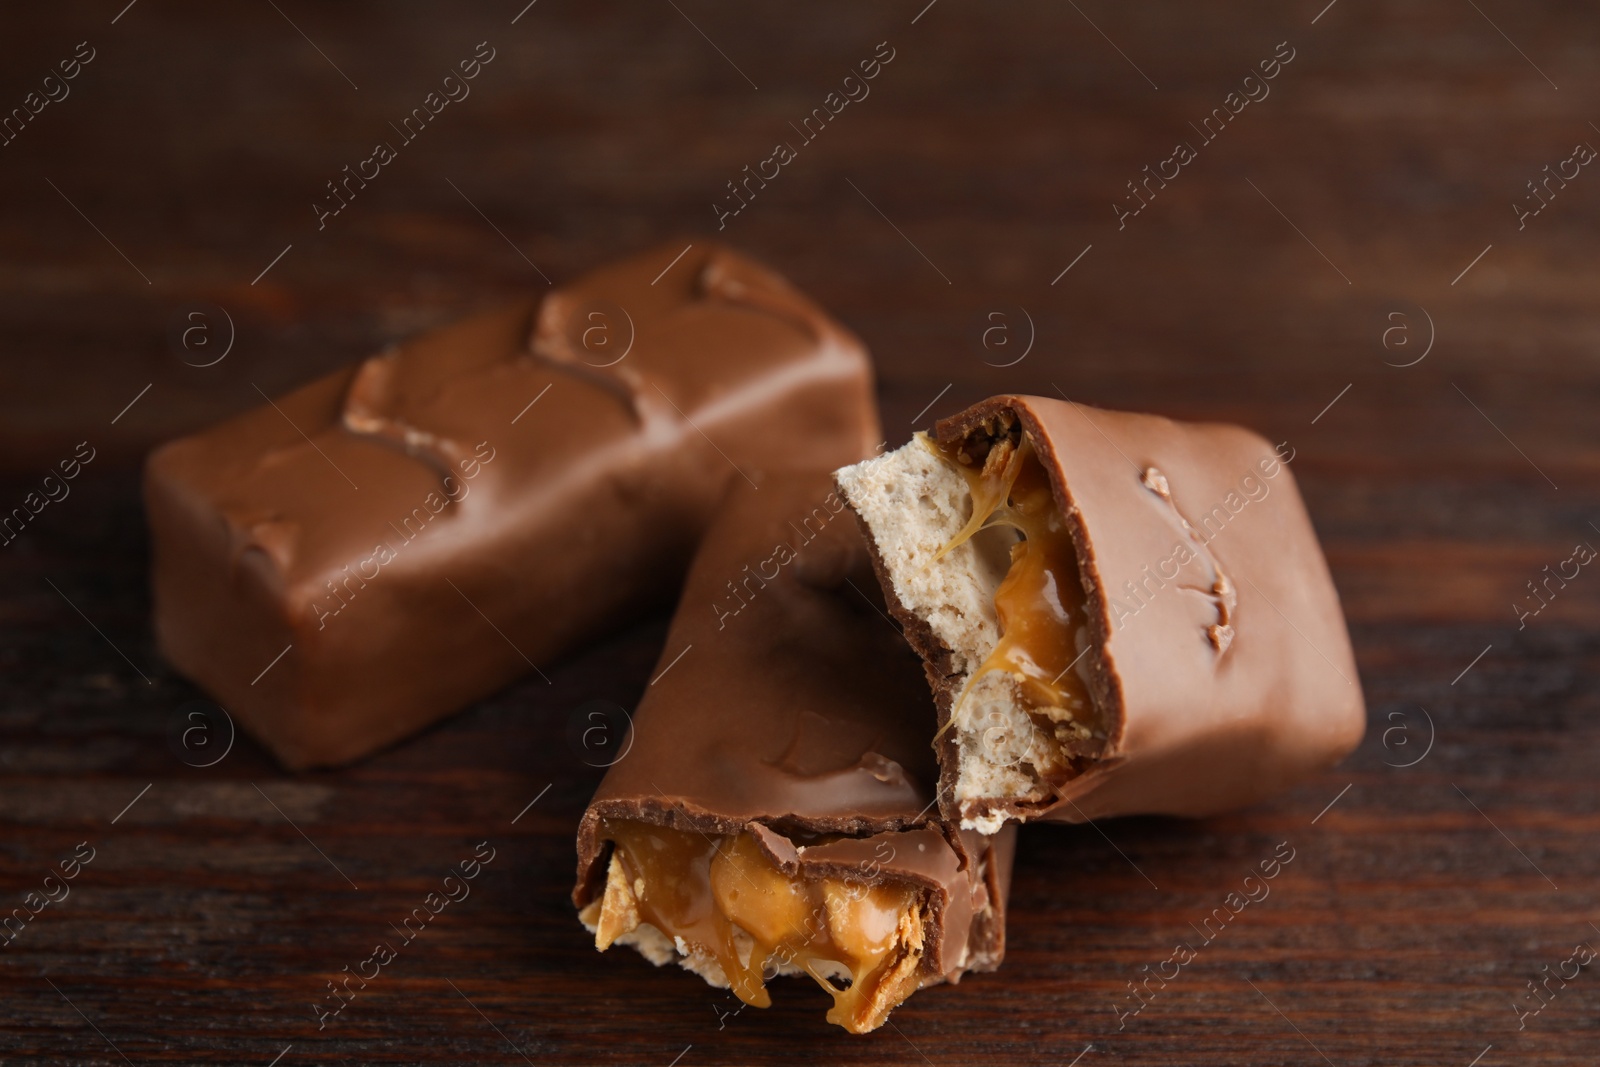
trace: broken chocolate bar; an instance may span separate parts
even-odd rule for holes
[[[724,248],[700,240],[684,253],[671,246],[601,269],[567,286],[423,335],[151,455],[144,487],[152,536],[155,627],[162,652],[290,767],[345,764],[403,738],[675,594],[705,524],[730,479],[757,484],[770,469],[850,462],[868,453],[879,440],[869,360],[859,341],[779,276]]]
[[[619,760],[609,769],[579,827],[576,904],[599,949],[629,944],[657,965],[673,961],[756,1006],[770,1004],[766,981],[777,974],[808,974],[834,997],[830,1020],[858,1034],[879,1027],[891,1009],[921,986],[997,967],[1004,949],[1004,912],[1015,830],[988,837],[941,822],[933,808],[937,769],[930,746],[930,703],[914,654],[884,613],[860,533],[825,474],[770,479],[757,491],[736,483],[693,565],[657,671],[639,706]]]
[[[949,418],[898,450],[835,472],[837,484],[865,528],[889,607],[920,654],[936,697],[942,809],[965,828],[992,832],[1008,819],[1049,818],[1070,821],[1137,813],[1201,816],[1254,802],[1338,761],[1359,743],[1365,724],[1364,704],[1338,596],[1288,465],[1294,452],[1237,427],[1105,411],[1053,399],[999,395]]]

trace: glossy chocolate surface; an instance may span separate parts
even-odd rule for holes
[[[938,771],[931,747],[932,708],[916,657],[883,610],[864,541],[826,473],[769,479],[757,490],[737,483],[695,560],[657,672],[636,712],[625,756],[608,771],[580,827],[577,906],[594,900],[604,875],[603,819],[630,819],[717,835],[749,831],[774,865],[786,874],[911,883],[931,894],[932,910],[924,968],[929,980],[997,966],[1003,951],[1003,914],[1015,830],[987,838],[940,823],[934,800]]]
[[[879,440],[870,365],[861,343],[776,274],[724,248],[699,240],[675,263],[681,245],[667,246],[604,268],[562,288],[418,337],[202,433],[163,446],[147,462],[145,495],[152,532],[156,630],[163,654],[292,767],[346,763],[404,737],[674,594],[709,515],[730,480],[749,485],[788,465],[823,466],[855,460]]]
[[[1019,424],[1043,463],[1077,551],[1089,640],[1076,670],[1093,696],[1098,737],[1071,750],[1076,771],[1043,807],[993,806],[1006,815],[1078,822],[1104,816],[1149,813],[1202,816],[1253,803],[1346,756],[1359,742],[1365,727],[1364,702],[1339,599],[1290,468],[1295,453],[1288,441],[1276,447],[1252,432],[1230,425],[1182,423],[1151,415],[1112,412],[1048,398],[999,395],[938,423],[933,436],[946,448],[963,449],[981,463],[996,428]],[[948,670],[948,654],[925,625],[898,604],[889,605],[924,660],[939,704],[940,727],[947,721],[960,683]],[[947,807],[960,756],[953,735],[939,744]]]

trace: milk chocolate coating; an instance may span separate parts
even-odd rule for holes
[[[465,706],[674,593],[711,512],[729,480],[760,482],[770,469],[847,463],[879,441],[869,360],[860,342],[782,278],[730,250],[699,240],[674,264],[680,242],[598,270],[574,283],[415,338],[204,432],[162,446],[148,461],[144,490],[152,534],[155,625],[161,651],[290,767],[342,764],[369,754]]]
[[[1070,821],[1138,813],[1204,816],[1254,803],[1340,760],[1358,744],[1366,727],[1364,701],[1337,592],[1288,464],[1267,440],[1234,425],[1179,423],[1159,416],[1113,412],[1048,398],[997,395],[938,423],[932,435],[940,442],[965,440],[980,462],[996,418],[1018,421],[1034,443],[1075,544],[1086,601],[1088,649],[1076,667],[1092,696],[1104,740],[1074,750],[1078,770],[1045,809],[995,803],[993,809],[1009,816]],[[890,608],[923,658],[938,702],[940,727],[948,720],[961,683],[949,668],[949,654],[923,622],[893,602]],[[940,746],[945,802],[950,805],[959,754],[953,730]],[[1195,558],[1176,566],[1180,545]],[[874,560],[885,589],[892,589],[880,561]]]
[[[585,906],[602,890],[608,846],[599,835],[601,819],[629,819],[710,834],[749,832],[784,873],[913,883],[927,890],[932,900],[922,972],[926,980],[956,980],[963,971],[995,969],[1004,953],[1003,918],[1014,844],[1014,827],[988,838],[940,822],[933,801],[938,772],[930,744],[929,698],[914,654],[882,610],[864,541],[827,475],[820,473],[768,480],[758,491],[736,483],[692,566],[657,672],[634,716],[625,755],[607,772],[579,827],[576,905]],[[819,834],[847,836],[818,844]]]

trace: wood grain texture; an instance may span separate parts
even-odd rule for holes
[[[85,39],[96,58],[1,151],[0,508],[14,506],[85,439],[97,459],[0,557],[0,911],[19,906],[82,841],[96,857],[0,954],[0,1063],[491,1063],[746,1064],[810,1057],[838,1063],[1571,1064],[1595,1059],[1600,978],[1586,968],[1520,1029],[1514,1003],[1595,929],[1600,579],[1586,570],[1520,630],[1511,603],[1582,540],[1600,545],[1597,212],[1600,176],[1587,167],[1519,230],[1512,204],[1580,141],[1600,145],[1595,17],[1591,5],[1426,2],[1147,3],[735,6],[504,0],[457,5],[112,3],[7,11],[0,47],[0,109],[11,109]],[[781,982],[770,1011],[744,1010],[691,976],[593,950],[567,905],[576,821],[598,777],[566,737],[594,700],[633,706],[660,651],[662,620],[626,631],[369,763],[342,772],[286,776],[245,738],[215,767],[191,768],[171,740],[196,692],[158,662],[151,641],[136,463],[149,445],[250,406],[399,338],[657,241],[713,233],[723,184],[763,158],[883,40],[896,57],[720,234],[789,275],[860,333],[876,353],[888,436],[997,391],[1058,393],[1102,405],[1243,422],[1297,448],[1295,467],[1348,609],[1370,712],[1369,737],[1347,764],[1269,804],[1202,824],[1142,818],[1022,834],[1005,968],[915,996],[879,1033],[856,1039],[825,1026],[820,992]],[[497,850],[483,876],[320,1032],[312,1005],[482,840]],[[310,205],[483,40],[497,51],[477,80],[320,232]],[[1112,204],[1283,41],[1296,52],[1277,78],[1120,230]],[[1296,851],[1280,876],[1120,1030],[1116,1008],[1283,841]],[[212,367],[170,339],[195,301],[225,308],[237,333],[229,357]]]

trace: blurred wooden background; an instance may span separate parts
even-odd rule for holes
[[[9,10],[0,44],[0,109],[39,107],[0,144],[0,509],[16,505],[85,440],[95,460],[0,556],[0,913],[21,905],[83,841],[95,852],[69,889],[0,949],[0,1063],[769,1063],[806,1051],[822,1063],[1570,1064],[1594,1059],[1600,979],[1586,968],[1533,1001],[1528,989],[1600,939],[1595,844],[1600,579],[1584,570],[1520,630],[1513,604],[1584,541],[1600,546],[1600,323],[1595,168],[1529,192],[1583,143],[1600,146],[1600,51],[1593,5],[1486,0],[986,5],[952,0],[748,7],[685,0],[629,5],[513,0],[451,5],[115,1]],[[712,234],[725,184],[762,160],[883,41],[895,58],[719,235],[783,271],[862,335],[877,356],[889,440],[983,395],[1010,390],[1248,424],[1297,448],[1295,467],[1345,599],[1371,712],[1368,740],[1347,764],[1258,809],[1198,824],[1139,819],[1023,834],[1004,970],[915,996],[880,1033],[856,1039],[825,1026],[817,990],[783,982],[770,1012],[744,1011],[691,976],[592,950],[567,905],[574,824],[597,778],[565,736],[594,700],[632,706],[659,652],[660,621],[628,631],[392,752],[344,772],[286,776],[245,738],[213,767],[173,742],[197,693],[158,662],[150,638],[137,464],[150,445],[242,409],[402,337],[662,240]],[[480,840],[498,853],[475,887],[321,1032],[312,1006]],[[1284,840],[1297,851],[1283,875],[1140,1014],[1117,1024],[1127,991]],[[312,206],[482,41],[495,53],[478,77],[320,232]],[[1210,144],[1192,130],[1263,60],[1294,55]],[[1121,230],[1113,206],[1182,140],[1198,152]],[[69,82],[44,79],[76,54],[93,56]]]

